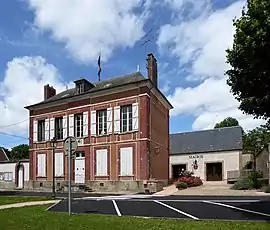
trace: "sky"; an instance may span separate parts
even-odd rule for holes
[[[249,130],[265,122],[261,120],[255,120],[252,116],[244,115],[238,108],[239,104],[230,92],[224,73],[229,67],[226,63],[226,55],[225,50],[232,45],[234,30],[232,23],[233,18],[240,16],[245,2],[232,0],[75,0],[10,0],[0,2],[0,136],[0,145],[9,148],[22,143],[28,143],[28,111],[23,107],[43,100],[43,87],[47,84],[53,85],[58,93],[69,87],[73,87],[73,81],[83,77],[92,82],[97,82],[97,59],[100,51],[102,68],[101,79],[105,79],[137,71],[138,65],[142,74],[146,76],[146,54],[152,52],[158,61],[158,83],[161,90],[174,107],[170,114],[170,133],[210,129],[217,123],[230,116],[236,118],[244,129]],[[148,40],[147,45],[142,45]]]

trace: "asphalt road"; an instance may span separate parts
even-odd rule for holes
[[[270,221],[270,197],[241,197],[241,199],[237,199],[237,197],[195,197],[172,196],[164,197],[155,197],[151,196],[147,197],[141,195],[133,196],[131,198],[127,196],[97,197],[87,197],[75,199],[72,202],[72,213],[81,213],[98,214],[124,216],[150,217],[154,218],[157,217],[182,219],[205,220],[215,219],[226,220],[260,221]],[[68,209],[68,204],[67,200],[63,200],[56,205],[53,206],[48,210],[58,212],[66,212]]]

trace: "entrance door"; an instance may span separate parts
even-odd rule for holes
[[[222,181],[222,164],[221,162],[217,162],[215,163],[206,163],[206,178],[207,176],[206,180],[209,181]]]
[[[75,163],[74,167],[75,165],[75,183],[80,184],[84,184],[85,182],[85,160],[84,153],[76,153]]]
[[[21,166],[17,166],[19,167],[18,172],[18,188],[23,188],[23,178],[24,180],[23,175],[23,168]]]
[[[179,174],[182,173],[180,172],[184,170],[185,172],[186,168],[186,164],[179,164],[177,165],[172,165],[173,178],[174,180],[180,177],[179,176]]]

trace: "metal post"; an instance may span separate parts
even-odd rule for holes
[[[52,158],[53,163],[53,167],[52,172],[53,170],[52,174],[54,175],[52,175],[53,179],[52,190],[52,197],[54,200],[56,196],[55,192],[56,194],[55,189],[55,150],[54,141],[53,143],[52,156],[53,160]]]
[[[68,212],[70,216],[71,214],[71,156],[72,144],[71,139],[69,139],[68,144]]]

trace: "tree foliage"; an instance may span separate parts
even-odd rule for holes
[[[263,118],[267,120],[270,118],[270,70],[269,66],[270,60],[270,0],[247,0],[246,8],[243,9],[241,18],[234,19],[233,24],[236,29],[232,48],[227,50],[227,62],[232,68],[226,71],[228,78],[227,83],[230,87],[233,94],[240,103],[239,107],[244,113],[254,115],[255,118]]]
[[[15,160],[28,159],[29,157],[29,146],[26,144],[23,144],[16,146],[11,149],[10,154],[10,159]]]
[[[230,117],[225,118],[223,121],[222,121],[218,123],[215,124],[214,128],[222,128],[226,127],[239,126],[239,123],[237,119]]]

